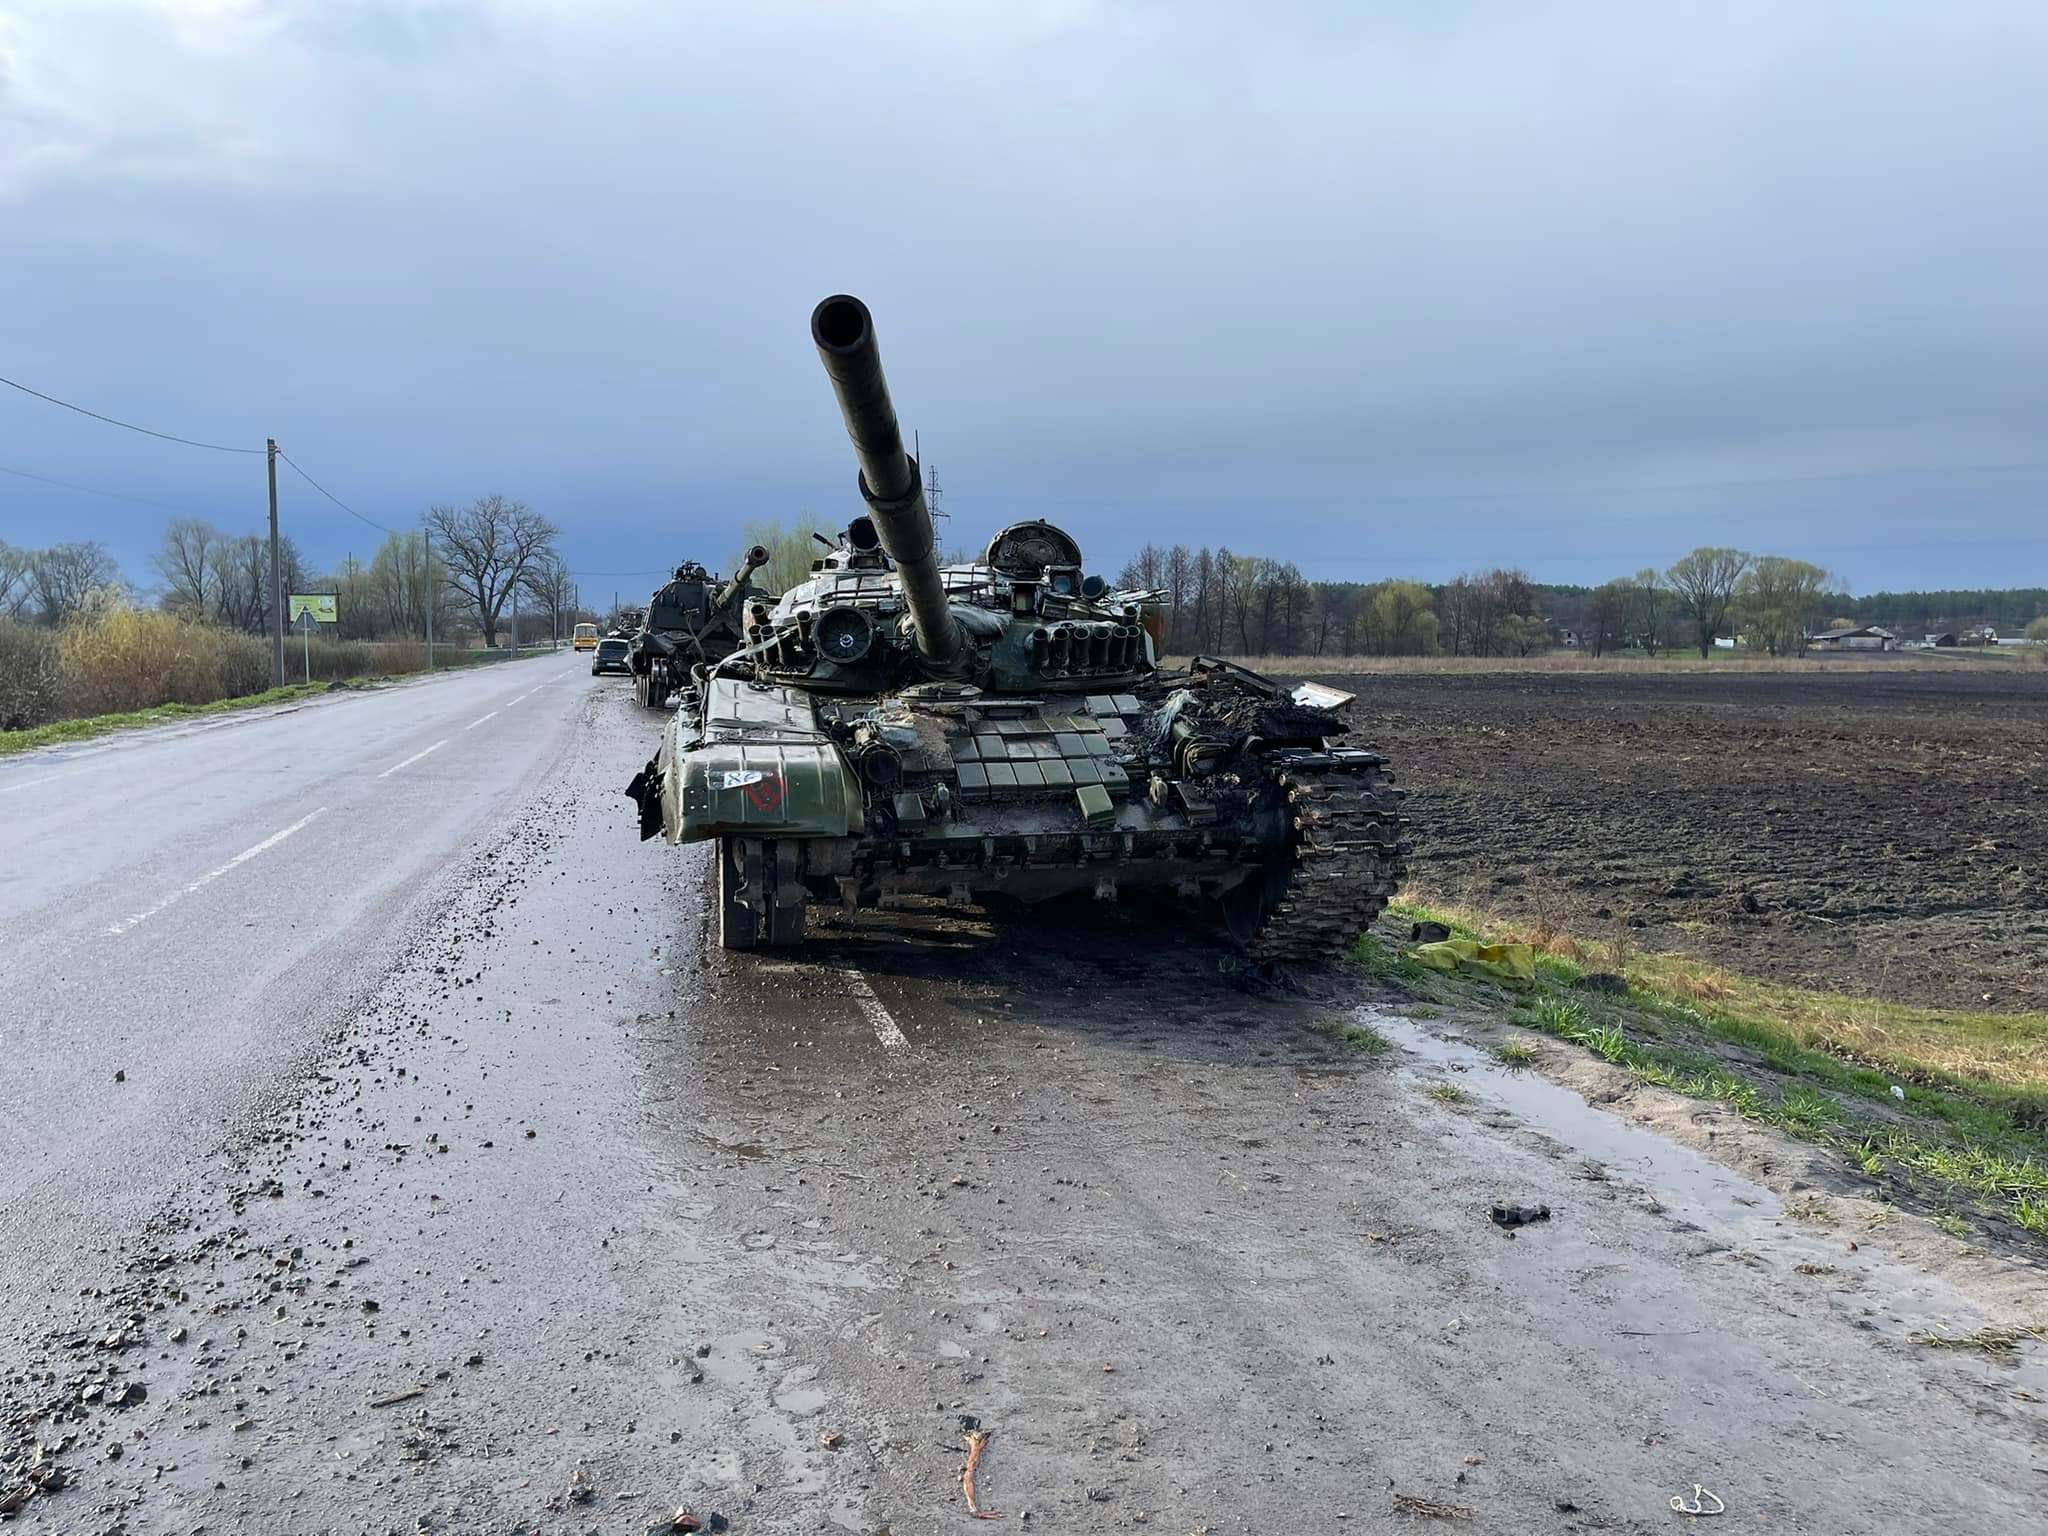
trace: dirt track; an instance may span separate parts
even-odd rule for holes
[[[1902,659],[1896,670],[1706,675],[1607,674],[1355,675],[1325,679],[1359,694],[1373,743],[1394,756],[1413,822],[1412,873],[1422,889],[1451,900],[1549,916],[1572,931],[1658,949],[1680,948],[1754,975],[1901,1001],[2018,1011],[2048,1008],[2048,824],[2039,809],[2048,778],[2048,671],[1962,667]]]

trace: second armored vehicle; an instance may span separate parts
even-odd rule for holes
[[[632,635],[629,662],[634,678],[635,701],[645,708],[668,708],[673,696],[690,688],[693,669],[718,661],[741,645],[742,603],[767,596],[749,583],[754,573],[768,562],[769,550],[757,545],[749,550],[737,574],[722,583],[694,561],[677,565],[671,579],[651,596],[638,630]]]
[[[978,563],[940,567],[916,463],[904,450],[865,305],[840,295],[818,305],[810,327],[854,446],[867,515],[856,518],[810,577],[773,603],[749,601],[744,649],[704,670],[698,698],[669,723],[660,751],[627,789],[640,805],[642,837],[715,841],[720,939],[728,949],[800,943],[811,907],[851,909],[922,894],[962,903],[1156,891],[1257,958],[1315,958],[1342,952],[1381,911],[1403,877],[1400,798],[1380,754],[1348,744],[1350,695],[1312,685],[1292,689],[1223,660],[1197,658],[1184,670],[1163,669],[1145,619],[1158,594],[1117,591],[1087,573],[1076,541],[1046,521],[1022,522],[996,533]]]

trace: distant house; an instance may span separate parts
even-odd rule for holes
[[[2000,642],[1995,626],[1988,624],[1981,624],[1965,630],[1960,637],[1960,643],[1967,645],[1995,645]]]
[[[1812,636],[1813,644],[1825,650],[1867,650],[1890,651],[1898,648],[1896,633],[1877,625],[1865,625],[1856,627],[1826,631]]]
[[[1945,631],[1937,634],[1929,634],[1925,636],[1925,645],[1930,648],[1952,648],[1958,645],[1957,635],[1952,631]]]

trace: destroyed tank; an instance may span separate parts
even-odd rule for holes
[[[746,553],[740,569],[730,580],[720,581],[697,562],[687,561],[675,567],[671,580],[653,593],[631,640],[628,661],[634,680],[634,701],[645,708],[666,709],[677,694],[687,692],[694,669],[720,659],[740,645],[744,602],[767,595],[749,584],[753,573],[769,561],[769,550],[756,544]]]
[[[1257,959],[1313,959],[1342,953],[1384,908],[1403,875],[1401,798],[1382,755],[1348,743],[1350,695],[1311,684],[1292,689],[1227,661],[1197,657],[1183,670],[1159,664],[1158,593],[1117,590],[1087,572],[1076,540],[1046,521],[1004,527],[975,563],[941,567],[915,461],[904,449],[866,306],[843,294],[818,304],[810,328],[852,440],[865,507],[804,580],[773,602],[749,601],[743,647],[701,670],[695,703],[670,721],[659,753],[631,783],[644,837],[715,842],[719,937],[731,950],[801,943],[812,910],[846,911],[922,897],[993,906],[1079,894],[1106,900],[1152,891]]]

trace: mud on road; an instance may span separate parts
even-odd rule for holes
[[[2038,1514],[2048,1377],[2029,1345],[2015,1361],[1924,1348],[1915,1336],[2015,1322],[2030,1276],[1961,1263],[1923,1272],[1896,1221],[1850,1230],[1798,1220],[1791,1185],[1631,1142],[1573,1094],[1547,1116],[1460,1063],[1416,1021],[1380,1020],[1409,1045],[1375,1057],[1332,1033],[1373,1011],[1342,973],[1249,983],[1202,942],[1136,924],[1050,918],[1010,927],[941,912],[867,915],[793,959],[724,954],[709,942],[700,853],[637,845],[619,785],[646,754],[650,720],[599,688],[542,788],[438,890],[424,939],[220,1150],[217,1170],[145,1231],[116,1234],[84,1295],[68,1285],[2,1337],[8,1447],[63,1472],[16,1515],[22,1529],[93,1532],[662,1532],[681,1507],[737,1532],[974,1530],[959,1483],[969,1425],[993,1432],[976,1477],[982,1506],[1031,1529],[1285,1532],[1410,1529],[1419,1518],[1495,1533],[1669,1530],[1669,1499],[1703,1483],[1728,1503],[1727,1530],[1854,1533],[2021,1529]],[[1487,1219],[1493,1202],[1549,1207],[1551,1219],[1510,1233]]]
[[[2048,670],[1901,660],[1891,669],[1709,675],[1506,673],[1478,675],[1331,675],[1322,680],[1358,693],[1368,741],[1394,758],[1398,781],[1410,790],[1412,870],[1422,889],[1447,900],[1549,919],[1583,937],[1606,938],[1621,924],[1633,945],[1687,951],[1750,975],[1907,1003],[2017,1011],[2048,1009],[2048,698]]]

